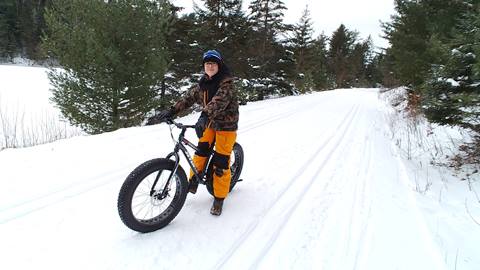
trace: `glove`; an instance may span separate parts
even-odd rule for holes
[[[174,115],[173,111],[170,109],[166,109],[168,110],[163,110],[158,113],[155,115],[149,118],[148,119],[146,125],[151,125],[158,124],[164,122],[168,119],[173,117]]]
[[[203,136],[204,131],[205,131],[208,120],[208,116],[204,113],[203,112],[195,125],[195,131],[199,139],[200,138]]]

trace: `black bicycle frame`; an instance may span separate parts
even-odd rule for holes
[[[166,197],[169,190],[167,188],[173,176],[176,172],[179,166],[180,162],[180,156],[178,152],[181,151],[185,157],[195,176],[200,184],[207,184],[204,180],[205,175],[210,161],[208,159],[203,170],[200,174],[195,166],[191,157],[186,147],[187,145],[191,148],[196,151],[198,150],[197,146],[196,146],[185,138],[185,133],[188,128],[195,128],[195,125],[186,125],[180,124],[170,119],[166,121],[168,124],[172,124],[181,129],[179,136],[174,148],[174,151],[167,155],[166,159],[171,159],[173,156],[175,161],[174,170],[170,174],[160,197],[162,199]],[[152,186],[150,194],[153,195],[155,192],[154,188],[160,177],[161,171],[159,171]],[[173,133],[172,136],[173,139]]]

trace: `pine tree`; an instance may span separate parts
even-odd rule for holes
[[[330,40],[330,44],[328,53],[329,63],[329,68],[330,72],[334,77],[335,82],[334,87],[336,88],[351,87],[351,81],[352,75],[351,73],[350,58],[355,46],[355,43],[357,39],[358,33],[348,30],[342,23],[337,30],[333,32],[332,36]]]
[[[313,33],[313,29],[308,6],[306,6],[298,23],[293,28],[293,35],[290,41],[291,48],[294,53],[295,63],[295,75],[294,79],[296,86],[301,92],[305,92],[313,88],[313,82],[312,57],[314,41],[312,37]]]
[[[312,54],[311,68],[312,72],[313,83],[316,90],[324,90],[330,88],[332,85],[332,76],[328,72],[328,61],[327,57],[328,51],[327,49],[328,37],[322,33],[315,39],[313,43]]]
[[[249,40],[249,52],[248,54],[252,56],[249,62],[253,72],[251,83],[255,87],[251,89],[254,99],[263,99],[269,96],[278,96],[292,94],[293,85],[287,81],[287,77],[290,72],[292,56],[286,50],[285,45],[278,42],[277,37],[280,33],[285,31],[289,28],[283,22],[285,6],[282,0],[255,0],[250,3],[249,8],[250,12],[249,16],[249,20],[253,33]]]
[[[480,61],[476,58],[480,53],[480,37],[477,30],[480,29],[480,16],[478,12],[480,5],[477,5],[464,15],[462,20],[451,33],[453,37],[448,44],[437,43],[436,49],[442,55],[446,55],[446,63],[439,65],[433,65],[431,71],[430,76],[422,88],[422,103],[426,116],[432,121],[441,124],[458,125],[480,133],[480,95],[480,74],[477,70]]]
[[[226,23],[224,35],[220,46],[219,47],[225,56],[225,58],[234,73],[234,75],[243,78],[247,78],[251,72],[250,67],[248,64],[248,59],[250,58],[248,44],[249,46],[249,37],[253,36],[245,13],[242,9],[242,1],[233,1],[231,10],[226,19]]]
[[[431,0],[412,1],[408,0],[395,0],[395,6],[396,14],[392,16],[392,22],[382,24],[385,34],[392,47],[387,52],[395,59],[394,66],[396,75],[404,85],[411,86],[411,90],[414,91],[425,81],[430,71],[431,64],[438,64],[443,61],[434,49],[433,52],[431,44],[432,38],[442,43],[448,42],[452,37],[452,30],[454,26],[458,24],[459,20],[471,4],[467,1],[453,1]],[[475,0],[470,1],[472,4]]]
[[[17,35],[17,39],[21,47],[21,55],[31,59],[38,59],[42,58],[40,47],[42,33],[45,29],[45,24],[43,16],[45,8],[47,4],[47,0],[24,0],[22,1],[17,1],[16,11],[17,15],[17,22],[16,22],[18,29],[16,35]]]
[[[377,54],[375,57],[376,66],[378,67],[378,72],[377,77],[380,78],[375,81],[380,83],[385,87],[391,87],[389,88],[397,87],[402,85],[396,75],[394,71],[395,60],[392,55],[387,47],[387,49]]]
[[[200,45],[198,40],[201,35],[201,30],[198,19],[195,14],[191,13],[178,18],[176,14],[173,15],[172,30],[168,35],[167,40],[171,58],[168,74],[166,78],[166,86],[173,98],[178,95],[176,90],[187,88],[197,79],[191,75],[201,71],[201,58],[204,48]],[[169,101],[164,100],[162,108],[169,105]]]
[[[256,37],[257,47],[259,44],[259,62],[264,63],[269,60],[273,55],[273,45],[276,40],[276,35],[286,29],[283,23],[284,11],[286,8],[282,0],[254,0],[249,4],[250,13],[249,20],[254,31],[258,33]]]
[[[297,71],[303,71],[302,69],[309,65],[311,55],[311,51],[313,44],[313,39],[312,37],[313,33],[313,29],[309,10],[307,5],[301,17],[299,22],[294,26],[293,31],[293,38],[291,39],[293,50],[294,50],[297,67]]]
[[[366,87],[371,85],[371,78],[367,73],[368,68],[372,69],[373,62],[373,53],[372,49],[373,45],[372,41],[369,36],[365,42],[359,42],[354,45],[353,49],[349,58],[349,78],[350,84],[356,87]]]
[[[207,10],[197,10],[197,14],[198,13],[208,18],[209,28],[215,28],[225,30],[230,22],[232,15],[241,13],[242,1],[238,0],[202,0]]]
[[[49,77],[53,86],[53,99],[67,120],[90,133],[98,133],[141,124],[147,112],[159,106],[157,87],[161,84],[168,65],[165,38],[168,28],[169,11],[164,1],[138,0],[111,0],[107,2],[94,0],[55,0],[45,16],[49,30],[44,41],[44,46],[50,56],[55,58],[64,70],[51,69]]]
[[[379,87],[383,86],[384,78],[382,70],[382,62],[383,60],[385,55],[382,53],[373,53],[371,60],[367,63],[366,70],[365,69],[366,75],[367,83],[366,87]]]
[[[169,15],[167,21],[168,25],[170,25],[169,29],[166,33],[166,46],[169,52],[169,58],[167,71],[161,82],[159,97],[160,102],[158,110],[162,110],[170,107],[181,94],[179,90],[182,89],[188,88],[191,84],[184,78],[189,77],[197,63],[193,61],[192,53],[194,53],[190,48],[189,36],[190,23],[191,23],[189,19],[178,18],[178,12],[182,9],[166,1],[164,4],[165,9],[169,11]]]
[[[285,29],[285,25],[283,23],[284,11],[286,8],[282,0],[255,0],[250,3],[249,7],[250,11],[250,20],[255,31],[261,33],[262,37],[261,49],[264,53],[268,48],[269,42],[273,41],[278,33]]]
[[[385,34],[392,47],[388,51],[395,59],[394,70],[398,78],[406,85],[417,86],[421,84],[425,75],[428,70],[431,60],[426,53],[428,36],[427,17],[426,12],[420,8],[417,4],[411,1],[403,0],[395,0],[395,10],[398,13],[392,16],[392,22],[383,24]]]
[[[473,13],[471,10],[467,15],[463,25],[464,27],[468,27],[470,25],[472,32],[470,32],[471,36],[468,38],[471,38],[472,42],[472,46],[475,57],[476,55],[476,60],[474,64],[473,63],[473,68],[474,74],[479,75],[480,75],[480,58],[479,60],[480,54],[480,14],[479,16],[480,8],[478,4],[472,7]]]
[[[17,50],[15,35],[16,29],[16,0],[6,0],[1,2],[0,3],[0,57],[10,58]]]

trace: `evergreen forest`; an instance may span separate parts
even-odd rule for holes
[[[190,86],[197,82],[202,73],[201,58],[203,52],[209,49],[219,50],[236,78],[236,87],[242,103],[278,97],[339,88],[372,87],[390,88],[401,86],[407,87],[409,111],[424,115],[432,122],[442,125],[460,126],[471,131],[477,142],[466,149],[474,156],[479,157],[480,111],[480,23],[480,0],[394,0],[395,10],[389,21],[381,22],[383,33],[389,44],[387,48],[377,48],[370,38],[361,39],[360,34],[342,24],[332,33],[315,34],[312,17],[307,5],[295,24],[284,24],[286,6],[283,0],[252,0],[247,4],[241,0],[198,0],[203,6],[194,6],[193,12],[187,13],[170,0],[1,0],[0,5],[0,60],[4,62],[16,57],[28,58],[52,67],[49,75],[53,86],[54,100],[69,121],[90,133],[98,133],[141,124],[154,110],[168,107]]]

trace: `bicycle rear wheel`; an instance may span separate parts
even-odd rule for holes
[[[235,186],[238,181],[243,168],[244,156],[243,149],[239,143],[235,143],[233,149],[230,159],[230,163],[231,177],[230,187],[229,191],[231,192]],[[206,184],[208,192],[213,196],[214,195],[213,188],[213,165],[211,162],[208,169],[207,174]]]
[[[151,160],[142,164],[132,171],[125,181],[120,190],[117,205],[119,215],[123,223],[129,228],[136,231],[144,233],[151,232],[162,228],[169,224],[177,215],[183,206],[188,192],[188,183],[186,175],[183,169],[179,166],[167,186],[167,180],[174,170],[175,164],[172,160],[160,158]],[[153,186],[156,178],[158,178],[157,183]]]

